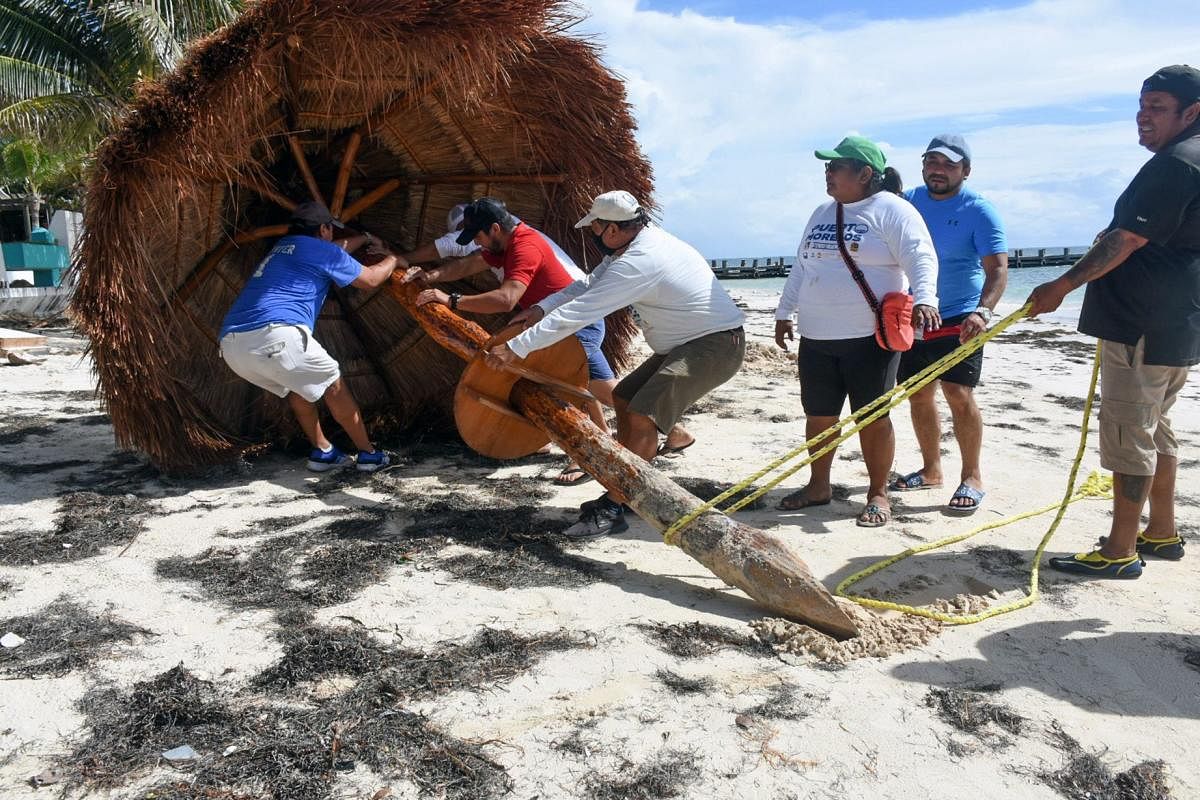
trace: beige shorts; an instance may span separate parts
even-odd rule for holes
[[[1176,457],[1178,445],[1167,415],[1187,380],[1188,368],[1150,365],[1144,364],[1144,338],[1133,346],[1105,340],[1101,344],[1101,377],[1099,425],[1101,463],[1107,470],[1133,476],[1150,476],[1154,474],[1158,454]]]
[[[626,401],[631,411],[651,418],[660,432],[667,433],[690,406],[710,391],[733,377],[742,365],[745,349],[745,334],[741,328],[706,335],[679,346],[664,355],[654,355],[628,375],[614,389],[614,395]]]
[[[340,376],[339,366],[303,326],[279,324],[270,324],[263,327],[247,331],[229,333],[220,340],[220,354],[229,367],[242,378],[282,398],[292,391],[310,402],[317,402]]]

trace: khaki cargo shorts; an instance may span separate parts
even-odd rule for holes
[[[654,355],[628,375],[614,389],[614,395],[627,402],[631,411],[651,418],[660,432],[667,434],[690,406],[710,391],[733,377],[741,367],[745,351],[745,331],[741,327],[706,335],[679,346],[664,355]]]
[[[220,340],[220,354],[229,367],[242,378],[282,398],[292,391],[310,402],[316,402],[322,398],[327,388],[340,377],[340,369],[337,363],[312,336],[311,331],[300,325],[270,324],[263,327],[247,331],[229,333]]]
[[[1188,368],[1150,365],[1144,364],[1144,338],[1134,346],[1103,340],[1101,344],[1101,400],[1099,418],[1100,452],[1103,467],[1114,472],[1136,476],[1150,476],[1154,474],[1158,454],[1176,457],[1178,445],[1167,415],[1187,380]]]

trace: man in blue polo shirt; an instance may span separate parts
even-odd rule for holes
[[[361,471],[375,471],[390,462],[383,450],[376,450],[368,438],[358,405],[340,377],[339,365],[313,337],[316,320],[332,283],[340,287],[373,288],[384,284],[399,261],[370,234],[358,234],[334,241],[334,230],[344,227],[321,202],[308,202],[295,207],[289,225],[289,234],[280,239],[252,273],[222,323],[219,338],[221,356],[236,374],[253,384],[286,399],[313,448],[307,468],[319,472],[351,464],[351,458],[337,449],[325,436],[321,428],[316,403],[323,399],[335,420],[342,426],[359,450],[356,466]],[[349,254],[365,245],[386,256],[373,266],[364,266]]]
[[[992,204],[963,184],[971,172],[971,151],[961,135],[943,134],[931,140],[922,160],[924,185],[903,194],[919,210],[929,229],[938,255],[938,298],[943,327],[929,332],[901,357],[898,380],[907,380],[986,329],[1007,284],[1007,245],[1003,226]],[[924,462],[921,469],[896,478],[890,488],[898,492],[938,487],[943,481],[940,447],[940,423],[935,390],[939,383],[950,410],[961,457],[960,482],[945,509],[951,513],[966,515],[976,512],[984,496],[980,461],[983,423],[973,392],[981,376],[983,354],[982,347],[910,398],[910,413]]]

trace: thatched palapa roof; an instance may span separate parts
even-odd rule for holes
[[[597,192],[623,187],[646,199],[652,190],[649,166],[637,147],[622,84],[602,67],[593,46],[564,32],[572,20],[551,0],[258,0],[238,21],[194,47],[180,67],[163,81],[145,86],[118,131],[101,145],[86,196],[86,229],[77,261],[81,274],[72,307],[90,339],[99,380],[120,443],[141,450],[162,466],[181,467],[231,460],[287,418],[282,403],[236,377],[219,358],[215,334],[228,307],[296,202],[318,195],[345,218],[406,250],[443,233],[448,209],[482,193],[502,197],[514,212],[558,241],[581,265],[598,261],[572,226]],[[400,427],[446,412],[462,363],[433,343],[385,292],[332,291],[315,334],[342,366],[344,376],[368,416]],[[623,315],[610,328],[609,348],[619,357],[633,327]]]

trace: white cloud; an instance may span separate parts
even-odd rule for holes
[[[1106,222],[1115,196],[1149,154],[1137,147],[1132,116],[1141,79],[1163,64],[1196,60],[1194,43],[1200,36],[1200,20],[1191,1],[1045,0],[1016,9],[975,11],[941,19],[835,22],[754,25],[688,11],[675,15],[639,10],[635,0],[590,0],[583,5],[592,14],[582,29],[600,35],[608,65],[624,77],[639,125],[639,141],[652,162],[665,225],[712,256],[790,254],[810,210],[824,199],[821,169],[811,153],[853,130],[893,145],[890,157],[910,183],[919,179],[918,157],[929,136],[947,129],[966,133],[975,152],[974,185],[994,199],[1008,223],[1012,241],[1019,245],[1083,244]],[[1113,96],[1128,96],[1127,103],[1113,109]]]

